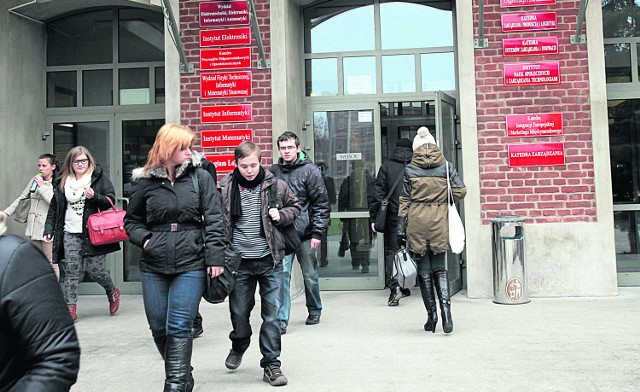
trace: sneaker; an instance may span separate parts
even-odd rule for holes
[[[228,369],[233,370],[237,369],[240,365],[242,361],[242,356],[244,355],[236,352],[232,349],[229,353],[225,361],[225,365]]]
[[[397,306],[399,305],[399,301],[402,297],[402,291],[400,287],[395,287],[391,292],[388,301],[388,306]]]
[[[402,291],[402,298],[407,297],[411,295],[411,292],[409,288],[403,288]]]
[[[111,315],[113,315],[118,311],[120,302],[120,291],[117,287],[112,293],[108,294],[109,307],[109,311]]]
[[[320,314],[309,314],[309,315],[306,320],[305,324],[308,325],[312,325],[319,324],[320,320]]]
[[[273,386],[282,386],[288,384],[288,379],[284,375],[278,365],[270,365],[264,368],[263,381],[267,382]]]

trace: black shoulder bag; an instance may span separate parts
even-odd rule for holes
[[[289,255],[295,253],[300,248],[301,242],[300,238],[295,227],[293,223],[282,227],[277,227],[273,225],[275,229],[280,231],[284,238],[285,248],[285,255]],[[277,191],[277,183],[275,182],[270,186],[269,193],[269,208],[276,208],[280,209],[283,206],[278,204],[276,199]]]
[[[400,180],[404,178],[404,174],[398,177],[393,185],[391,189],[384,199],[382,199],[379,210],[377,213],[375,221],[375,228],[376,232],[384,232],[385,228],[386,220],[388,209],[388,203],[391,196],[398,185]]]

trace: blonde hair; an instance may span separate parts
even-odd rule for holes
[[[68,152],[63,164],[61,177],[60,188],[64,191],[65,182],[69,176],[73,176],[75,179],[75,172],[73,169],[73,161],[79,156],[83,154],[87,156],[88,162],[88,169],[85,175],[88,174],[90,175],[95,169],[95,162],[91,154],[87,148],[83,146],[75,146]]]
[[[188,127],[172,123],[167,123],[161,127],[157,134],[153,145],[148,154],[148,160],[144,167],[145,174],[149,170],[155,168],[163,167],[164,163],[170,159],[174,152],[183,150],[192,146],[196,138],[195,133]]]

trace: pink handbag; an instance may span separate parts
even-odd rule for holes
[[[124,227],[124,218],[127,212],[116,208],[111,199],[107,197],[107,199],[112,206],[111,210],[102,211],[98,208],[98,212],[89,216],[87,222],[87,230],[91,244],[95,246],[103,245],[120,242],[129,239]]]

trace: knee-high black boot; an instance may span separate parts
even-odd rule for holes
[[[434,289],[432,281],[432,274],[419,274],[417,276],[421,291],[423,301],[428,314],[428,319],[424,326],[424,330],[427,331],[435,332],[435,328],[438,320]]]
[[[167,336],[165,352],[165,372],[166,376],[164,388],[164,392],[191,392],[193,388],[194,384],[191,372],[192,369],[190,364],[192,353],[192,337],[186,338],[178,338],[174,336]]]
[[[155,344],[163,360],[164,360],[165,356],[166,342],[167,338],[165,334],[157,336],[153,336]]]
[[[442,317],[442,323],[444,333],[449,333],[453,331],[453,326],[450,307],[451,306],[449,284],[448,277],[448,273],[445,269],[444,271],[438,271],[434,272],[434,281],[437,293],[440,300],[441,311]]]

